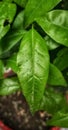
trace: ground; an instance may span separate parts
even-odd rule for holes
[[[45,123],[46,121],[49,117],[49,115],[45,112],[40,111],[38,112],[33,116],[32,115],[30,112],[28,105],[23,95],[19,92],[15,93],[17,94],[13,94],[9,96],[0,96],[0,120],[1,120],[7,125],[14,130],[46,130],[44,129],[49,130],[49,127],[46,127],[46,123]]]

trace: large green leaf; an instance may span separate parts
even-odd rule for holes
[[[20,85],[17,78],[9,78],[1,80],[0,81],[0,95],[8,95],[17,91],[20,89]]]
[[[51,114],[53,115],[59,111],[61,111],[62,108],[62,110],[67,108],[67,105],[65,97],[63,96],[64,95],[59,92],[55,90],[50,87],[48,88],[46,88],[45,91],[43,98],[41,101],[41,104],[39,109],[46,111]]]
[[[9,3],[5,2],[0,2],[0,39],[7,33],[10,27],[10,23],[11,23],[15,15],[16,11],[16,5],[14,4]]]
[[[7,33],[7,34],[0,42],[0,58],[4,58],[10,55],[10,52],[13,47],[14,49],[17,44],[18,46],[19,41],[22,39],[25,32],[26,31],[20,30],[12,30],[11,32]],[[6,43],[6,47],[5,45]]]
[[[67,84],[61,72],[57,67],[52,64],[50,64],[49,72],[48,83],[50,85],[56,85],[67,86]]]
[[[26,6],[25,11],[25,19],[24,23],[25,21],[25,26],[27,26],[32,22],[33,22],[35,18],[40,16],[45,15],[45,13],[49,11],[57,5],[61,0],[40,0],[42,1],[36,0],[29,0]]]
[[[40,17],[36,19],[37,22],[48,35],[54,40],[58,43],[68,47],[68,16],[67,18],[68,14],[68,11],[60,10],[54,10],[56,11],[52,11],[48,13],[47,13],[45,17],[41,17],[40,19]]]
[[[21,84],[22,90],[22,91],[24,94],[31,108],[31,111],[34,112],[36,111],[40,101],[43,95],[46,83],[48,78],[49,68],[49,56],[48,52],[47,47],[45,44],[45,42],[39,34],[33,29],[32,29],[27,33],[26,33],[21,43],[20,49],[17,57],[18,67],[19,67],[18,74],[19,79]]]
[[[57,56],[54,61],[54,65],[56,66],[62,71],[67,68],[68,68],[68,48],[64,48],[62,49],[58,52]]]
[[[49,125],[53,126],[57,126],[65,128],[68,128],[68,113],[67,113],[60,112],[56,113],[50,121],[49,120],[47,124],[49,127]]]

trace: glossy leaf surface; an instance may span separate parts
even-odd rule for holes
[[[61,0],[40,0],[42,1],[36,0],[28,0],[28,2],[26,6],[25,13],[25,26],[27,26],[34,21],[34,19],[40,16],[45,15],[45,13],[49,11],[57,5]]]
[[[46,83],[48,78],[49,66],[49,56],[48,52],[47,47],[45,44],[45,42],[39,34],[33,29],[32,29],[27,33],[26,33],[21,43],[20,49],[17,57],[18,67],[19,67],[18,76],[21,84],[22,90],[22,91],[24,94],[31,108],[31,111],[34,112],[36,111],[40,101],[43,95]]]
[[[58,43],[68,47],[68,16],[67,18],[68,14],[68,11],[60,10],[54,10],[56,11],[52,11],[48,13],[47,13],[45,17],[37,18],[36,20],[37,22],[48,35],[54,40]]]

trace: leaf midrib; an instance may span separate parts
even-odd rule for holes
[[[32,96],[33,94],[32,99],[33,104],[34,102],[34,96],[35,98],[34,91],[34,66],[35,68],[34,63],[34,53],[35,55],[34,50],[35,46],[34,41],[34,30],[32,28],[32,45],[31,43],[32,47],[31,45],[32,55],[32,78],[33,76],[32,81],[33,79],[32,88]]]

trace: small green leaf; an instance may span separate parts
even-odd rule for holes
[[[23,28],[24,16],[24,11],[21,11],[17,16],[15,19],[15,20],[12,27],[14,28],[12,29],[21,29],[21,31],[24,27]]]
[[[16,74],[18,70],[17,61],[17,54],[13,54],[9,59],[7,59],[6,67],[11,68]]]
[[[8,31],[10,29],[10,25],[5,26],[7,27],[1,26],[0,27],[0,39],[5,36],[5,35]]]
[[[54,61],[54,65],[58,67],[56,68],[60,68],[58,69],[62,71],[68,67],[68,48],[64,48],[60,50],[57,54],[57,56]]]
[[[23,7],[25,7],[28,0],[12,0],[20,6]]]
[[[4,78],[3,77],[4,71],[4,65],[1,59],[0,61],[0,79]]]
[[[48,83],[50,85],[54,85],[67,86],[67,84],[61,72],[57,67],[52,64],[50,64],[49,72]]]
[[[37,23],[42,27],[42,28],[52,39],[58,43],[68,47],[68,16],[67,18],[68,14],[68,11],[60,10],[54,10],[56,11],[52,11],[48,13],[47,13],[45,17],[42,17],[36,18]]]
[[[28,0],[28,2],[25,9],[25,19],[24,23],[25,21],[25,26],[27,26],[33,22],[35,18],[39,17],[40,16],[45,15],[45,13],[49,11],[55,7],[61,0],[40,0],[42,1],[36,0]]]
[[[5,2],[0,2],[0,39],[7,33],[10,27],[10,23],[12,22],[16,12],[16,5],[14,4],[9,3]],[[7,8],[6,9],[6,7],[7,7]]]
[[[49,121],[48,121],[47,125],[50,126],[48,125],[54,126],[63,127],[64,128],[68,128],[68,113],[58,112],[59,113],[55,113],[55,114],[51,120]]]
[[[0,2],[0,19],[5,20],[9,20],[7,21],[11,23],[12,22],[14,17],[16,13],[16,5],[11,3],[4,2]],[[6,9],[6,7],[7,7],[7,8]]]
[[[45,44],[44,38],[43,40],[42,37],[35,31],[37,30],[31,29],[30,31],[26,33],[21,43],[20,49],[18,53],[17,59],[18,67],[19,67],[18,71],[18,75],[21,85],[22,91],[26,98],[30,106],[32,112],[35,112],[38,108],[39,103],[42,97],[44,92],[45,86],[47,82],[49,70],[49,56],[48,52],[47,47]]]
[[[11,32],[7,33],[7,34],[0,42],[0,58],[4,58],[10,55],[10,51],[14,48],[15,48],[15,46],[19,44],[20,40],[22,39],[25,32],[26,31],[20,30],[12,30]],[[6,43],[6,47],[5,45]]]
[[[0,95],[8,95],[13,93],[19,90],[20,90],[20,86],[17,78],[8,78],[6,79],[0,80]]]
[[[45,39],[45,42],[48,48],[48,50],[52,50],[58,48],[59,46],[60,45],[48,36],[47,36],[43,39]]]
[[[10,3],[14,0],[2,0],[5,2],[9,2]]]
[[[42,110],[46,111],[51,114],[53,115],[62,109],[66,109],[67,105],[65,97],[63,96],[64,95],[59,92],[50,87],[49,87],[45,89],[45,92],[42,100],[41,101],[40,110]]]

